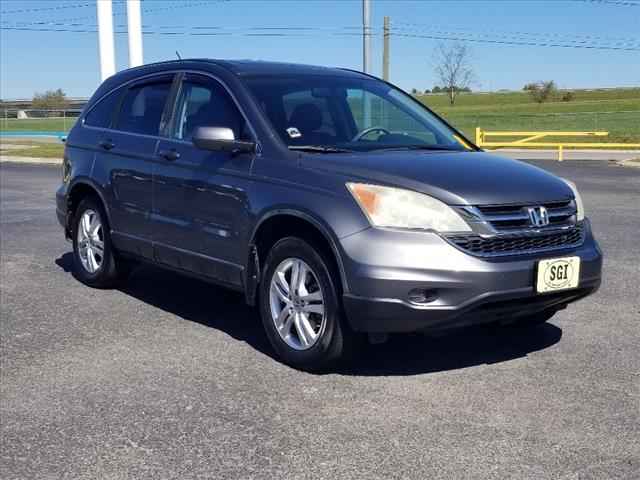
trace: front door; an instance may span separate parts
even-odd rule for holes
[[[236,139],[254,140],[250,134],[245,119],[224,87],[213,78],[203,75],[187,74],[183,78],[176,100],[173,117],[168,129],[170,139],[163,139],[159,142],[153,180],[154,204],[152,218],[155,255],[160,262],[207,276],[233,286],[241,286],[243,267],[247,250],[242,240],[248,235],[245,229],[248,213],[247,198],[253,154],[233,155],[228,152],[214,152],[197,149],[191,141],[195,129],[200,126],[225,127],[232,129]]]

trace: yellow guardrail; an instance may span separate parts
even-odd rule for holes
[[[477,126],[476,131],[476,145],[480,147],[523,147],[558,148],[558,160],[562,162],[564,155],[564,148],[640,148],[640,143],[616,143],[594,142],[584,142],[538,141],[548,137],[605,137],[609,135],[609,132],[603,131],[584,131],[580,132],[570,131],[486,131]],[[486,139],[490,137],[525,137],[516,140],[508,141],[490,141]]]

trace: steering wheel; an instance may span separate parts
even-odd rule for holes
[[[364,129],[356,134],[351,141],[351,142],[355,142],[359,141],[364,137],[370,133],[375,132],[381,132],[385,134],[389,135],[391,132],[384,128],[379,126],[373,126],[375,127],[371,127]]]

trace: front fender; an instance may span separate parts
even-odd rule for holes
[[[262,184],[253,191],[258,196],[253,198],[252,204],[256,209],[253,226],[250,230],[247,273],[247,289],[249,302],[253,291],[251,283],[252,278],[255,274],[255,241],[257,233],[264,223],[277,216],[291,216],[302,220],[313,226],[323,237],[330,247],[338,267],[344,291],[349,293],[350,289],[343,260],[344,253],[341,244],[340,239],[369,227],[368,222],[353,200],[346,195],[339,195],[329,191],[301,186],[276,184],[266,185]],[[276,203],[276,198],[283,200]]]

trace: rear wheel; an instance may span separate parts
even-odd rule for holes
[[[92,197],[85,197],[80,203],[75,213],[72,232],[75,274],[84,283],[95,288],[108,288],[115,284],[121,273],[125,273],[127,269],[125,265],[117,262],[112,246],[107,218],[101,203]]]
[[[288,237],[277,242],[268,255],[265,263],[264,274],[260,287],[260,307],[262,319],[268,338],[279,356],[286,363],[298,368],[310,370],[323,370],[330,367],[343,357],[349,350],[352,335],[342,315],[336,278],[329,263],[309,244],[298,238]]]

